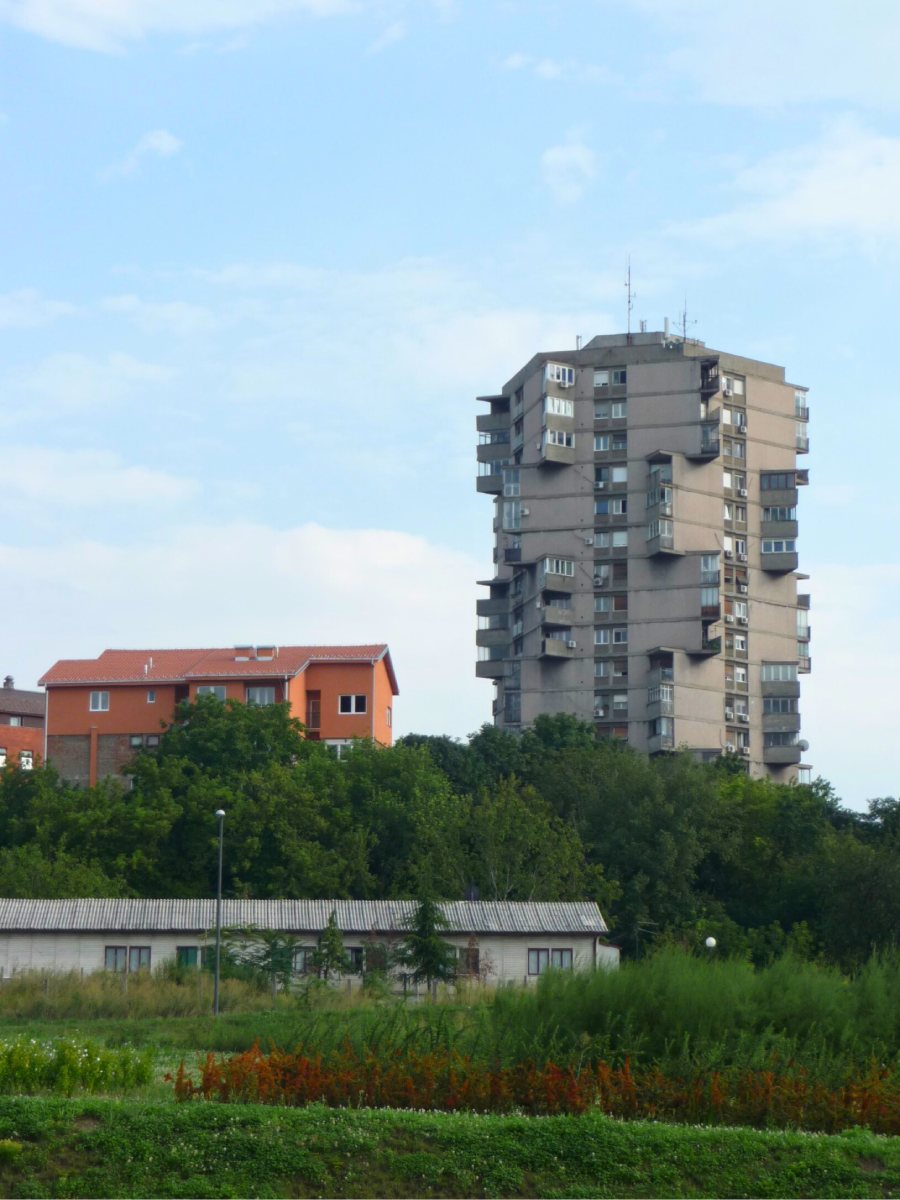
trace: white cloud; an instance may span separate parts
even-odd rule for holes
[[[75,306],[66,302],[52,300],[42,296],[36,289],[23,289],[0,296],[0,328],[33,328],[47,324],[60,317],[71,315],[77,311]]]
[[[542,154],[540,163],[543,182],[555,200],[561,204],[573,204],[581,199],[597,172],[597,158],[595,152],[575,133],[569,135],[565,143],[549,147]]]
[[[506,57],[500,64],[502,69],[510,71],[526,71],[545,81],[551,82],[559,80],[568,83],[596,83],[612,81],[615,77],[607,67],[571,59],[557,59],[545,56],[537,57],[520,52],[514,52]]]
[[[315,17],[326,17],[354,11],[360,6],[360,0],[111,0],[0,0],[0,20],[53,41],[80,48],[109,53],[119,52],[128,44],[156,34],[195,35],[248,28],[293,13],[300,13]]]
[[[157,388],[170,380],[172,373],[168,367],[139,360],[129,355],[114,352],[98,358],[69,353],[53,354],[35,366],[10,372],[0,380],[8,402],[0,422],[30,424],[37,414],[58,413],[87,413],[111,404],[116,404],[151,385]]]
[[[895,200],[900,191],[900,139],[880,134],[849,117],[834,121],[815,142],[770,156],[753,165],[737,169],[730,189],[743,198],[727,212],[678,226],[675,230],[719,242],[735,243],[749,239],[808,238],[844,239],[871,247],[887,242],[900,243],[900,207]]]
[[[103,311],[122,315],[126,317],[142,330],[153,333],[162,332],[187,337],[212,330],[220,323],[218,317],[207,307],[178,300],[162,302],[145,301],[132,293],[105,298],[100,304]]]
[[[8,446],[4,447],[3,488],[0,494],[0,511],[20,510],[24,502],[32,512],[35,505],[62,506],[66,509],[112,505],[173,504],[190,498],[198,491],[196,482],[142,466],[125,466],[116,454],[86,450],[62,451],[30,446]]]
[[[183,147],[183,142],[165,129],[157,129],[144,134],[130,151],[119,161],[105,168],[101,173],[103,181],[130,176],[136,173],[144,161],[149,158],[169,158],[179,153]]]
[[[377,55],[404,39],[407,35],[408,31],[406,23],[402,20],[394,22],[388,26],[384,30],[367,48],[366,53],[370,55]]]
[[[474,582],[485,568],[466,554],[393,530],[333,529],[311,524],[280,530],[250,523],[169,528],[154,541],[120,547],[84,539],[46,548],[0,546],[0,565],[7,588],[19,598],[17,677],[27,687],[58,657],[94,656],[107,646],[231,645],[239,637],[271,638],[282,644],[389,642],[401,692],[395,707],[395,735],[413,730],[467,734],[490,717],[490,684],[474,678]],[[251,578],[252,588],[237,585]]]
[[[896,48],[900,39],[900,7],[892,0],[867,0],[865,4],[833,3],[824,5],[818,0],[677,0],[630,0],[632,7],[647,15],[670,49],[653,63],[644,80],[654,91],[666,79],[687,79],[701,99],[728,106],[769,108],[789,104],[831,101],[868,105],[877,110],[900,105],[900,74],[896,69]]]

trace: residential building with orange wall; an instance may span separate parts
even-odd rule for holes
[[[44,750],[44,729],[45,697],[43,693],[15,688],[12,676],[6,676],[0,689],[0,768],[7,766],[16,766],[22,769],[30,769],[41,760]]]
[[[92,660],[59,660],[38,682],[47,689],[46,757],[67,781],[91,786],[104,776],[117,775],[139,750],[156,746],[165,726],[173,720],[177,704],[205,695],[252,704],[290,703],[291,714],[305,724],[308,737],[340,747],[357,738],[369,738],[385,746],[392,743],[393,699],[399,692],[387,644],[348,646],[241,646],[219,649],[147,650],[107,650]]]

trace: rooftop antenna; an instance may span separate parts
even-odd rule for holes
[[[685,296],[680,322],[682,339],[686,343],[687,337],[688,329],[698,323],[695,319],[688,321],[688,314],[687,301]]]
[[[631,343],[631,322],[632,312],[634,304],[635,294],[632,289],[631,263],[629,254],[627,262],[627,272],[625,284],[627,297],[627,341]]]

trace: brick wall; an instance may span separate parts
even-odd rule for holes
[[[85,786],[89,785],[89,762],[90,740],[89,735],[49,735],[48,740],[48,760],[56,769],[65,781]]]

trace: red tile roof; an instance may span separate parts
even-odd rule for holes
[[[348,646],[298,646],[276,647],[272,658],[237,661],[235,648],[140,650],[107,650],[94,660],[59,660],[38,682],[47,687],[110,683],[177,682],[193,680],[251,677],[281,677],[298,675],[312,662],[373,663],[384,660],[394,694],[399,694],[387,644]]]

